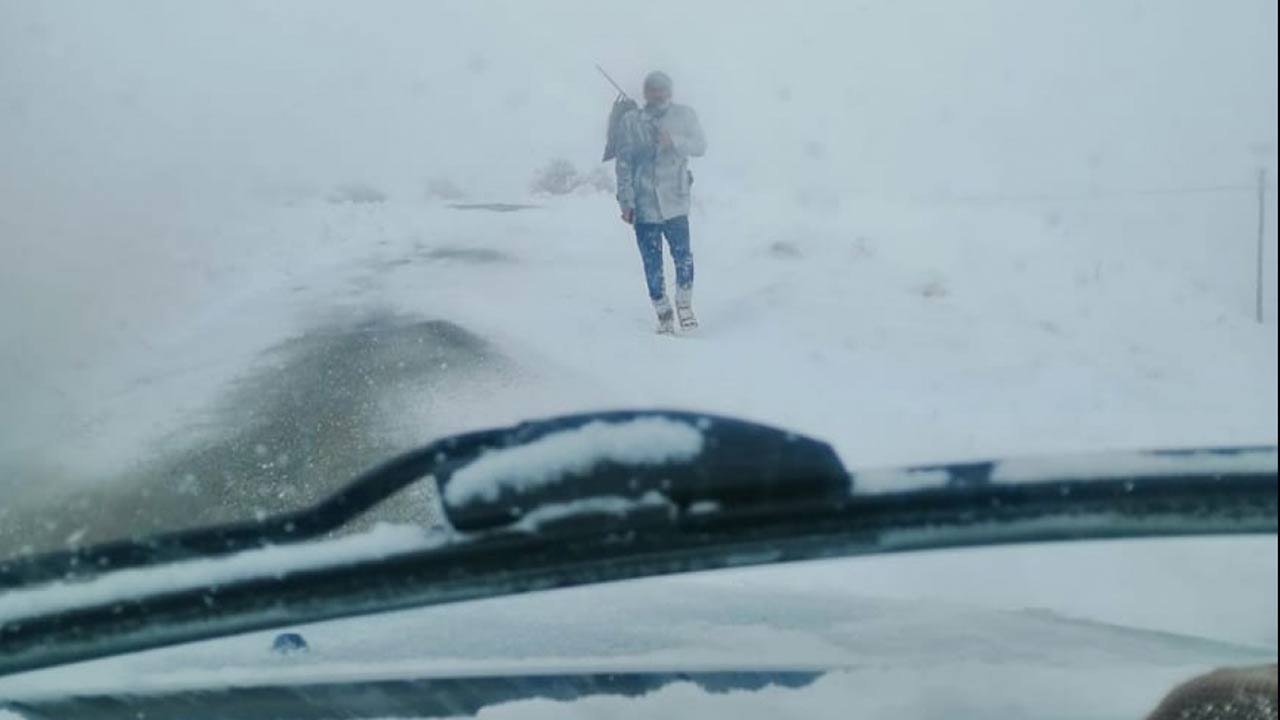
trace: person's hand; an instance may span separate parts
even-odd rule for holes
[[[667,130],[664,129],[659,131],[658,142],[660,148],[671,148],[675,145],[670,134]]]
[[[621,218],[624,223],[629,224],[634,224],[634,210],[630,208],[621,210]]]

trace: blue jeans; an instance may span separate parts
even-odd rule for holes
[[[694,264],[691,249],[688,216],[679,216],[660,223],[636,223],[634,227],[643,264],[650,298],[655,301],[665,296],[662,241],[665,235],[675,266],[677,287],[688,290],[692,288],[694,277]]]

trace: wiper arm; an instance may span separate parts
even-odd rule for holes
[[[694,463],[667,463],[652,467],[621,466],[606,459],[591,469],[590,483],[564,483],[541,496],[538,501],[570,502],[588,488],[593,495],[612,486],[611,494],[636,496],[640,491],[661,490],[672,496],[731,502],[765,502],[812,493],[824,496],[845,494],[849,478],[834,451],[825,443],[762,425],[713,415],[671,411],[616,411],[567,416],[449,437],[399,457],[356,478],[344,488],[310,508],[261,519],[112,542],[34,556],[0,560],[0,590],[184,560],[215,557],[263,547],[312,540],[343,528],[404,488],[431,475],[445,487],[454,473],[492,450],[508,450],[591,426],[623,426],[629,423],[668,422],[698,433],[705,441]],[[444,505],[453,528],[465,531],[492,529],[520,516],[507,497]]]
[[[257,546],[276,536],[290,542],[340,526],[418,478],[430,473],[441,486],[445,512],[458,534],[454,542],[419,545],[368,557],[303,562],[218,580],[199,570],[171,583],[172,567],[136,570],[162,576],[159,587],[114,583],[109,594],[96,591],[113,577],[88,580],[89,591],[70,602],[64,595],[81,584],[16,590],[0,598],[25,609],[0,618],[0,675],[109,655],[269,628],[531,591],[664,574],[809,559],[1021,542],[1277,532],[1277,473],[1275,448],[1144,453],[1043,463],[975,463],[849,475],[828,445],[745,422],[683,413],[615,413],[556,419],[437,443],[385,465],[308,511],[266,522],[178,534],[185,541],[158,548],[144,542],[122,558],[135,566],[165,564],[164,552],[203,557],[231,552],[221,540]],[[703,440],[694,457],[667,463],[662,454],[612,443],[614,429],[641,423],[674,454],[689,450],[690,428]],[[69,560],[57,554],[29,567],[49,578]],[[52,591],[63,601],[43,609],[29,597]],[[559,452],[584,448],[596,454],[585,469],[578,454]],[[603,427],[605,433],[585,444],[575,442]]]

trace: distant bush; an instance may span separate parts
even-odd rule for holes
[[[944,281],[940,279],[934,279],[917,288],[917,292],[923,297],[929,299],[937,299],[945,297],[949,295],[949,291]]]
[[[428,199],[448,201],[456,201],[466,198],[466,193],[450,180],[446,178],[434,178],[427,183],[426,194]]]
[[[606,166],[598,166],[582,179],[578,187],[588,189],[595,192],[600,192],[612,194],[616,192],[616,184],[614,175]]]
[[[861,260],[871,258],[875,256],[875,249],[874,244],[867,236],[859,235],[854,240],[850,248],[850,252],[853,258]]]
[[[772,243],[769,247],[769,253],[776,258],[787,259],[792,259],[802,257],[802,252],[794,242],[780,240]]]
[[[369,185],[361,183],[353,183],[340,186],[334,189],[327,198],[330,203],[337,204],[372,204],[383,203],[387,201],[387,195],[380,190]]]
[[[570,161],[562,159],[554,159],[537,171],[531,184],[531,190],[536,193],[555,195],[565,195],[571,193],[582,181],[577,170]]]
[[[604,192],[612,194],[615,190],[615,182],[612,174],[606,167],[600,166],[585,174],[581,173],[567,160],[559,158],[551,161],[536,172],[530,186],[531,191],[537,194],[558,195],[566,195],[571,193],[586,194]]]

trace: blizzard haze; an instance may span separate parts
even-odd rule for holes
[[[781,423],[831,440],[851,465],[1113,447],[1275,441],[1275,192],[1267,194],[1266,324],[1254,324],[1255,170],[1276,174],[1276,4],[1270,0],[779,2],[212,2],[0,1],[0,465],[12,487],[66,487],[68,478],[100,484],[165,447],[205,443],[205,431],[246,428],[257,414],[210,411],[277,386],[243,379],[280,358],[267,350],[305,351],[334,313],[402,318],[448,321],[428,329],[465,350],[423,397],[398,393],[392,422],[379,416],[378,433],[398,435],[380,453],[453,432],[553,412],[654,403],[708,409]],[[705,333],[684,346],[654,346],[633,243],[608,191],[551,197],[530,192],[535,171],[560,157],[585,173],[597,168],[612,90],[593,68],[598,62],[636,96],[644,73],[659,67],[674,77],[676,100],[696,107],[710,141],[709,155],[696,161],[693,222]],[[449,200],[540,204],[514,216],[453,212]],[[348,185],[375,189],[385,201],[362,204],[328,202]],[[153,475],[200,478],[179,462]],[[329,468],[335,481],[375,457]],[[250,437],[234,448],[276,450]],[[312,411],[280,401],[293,418]]]

